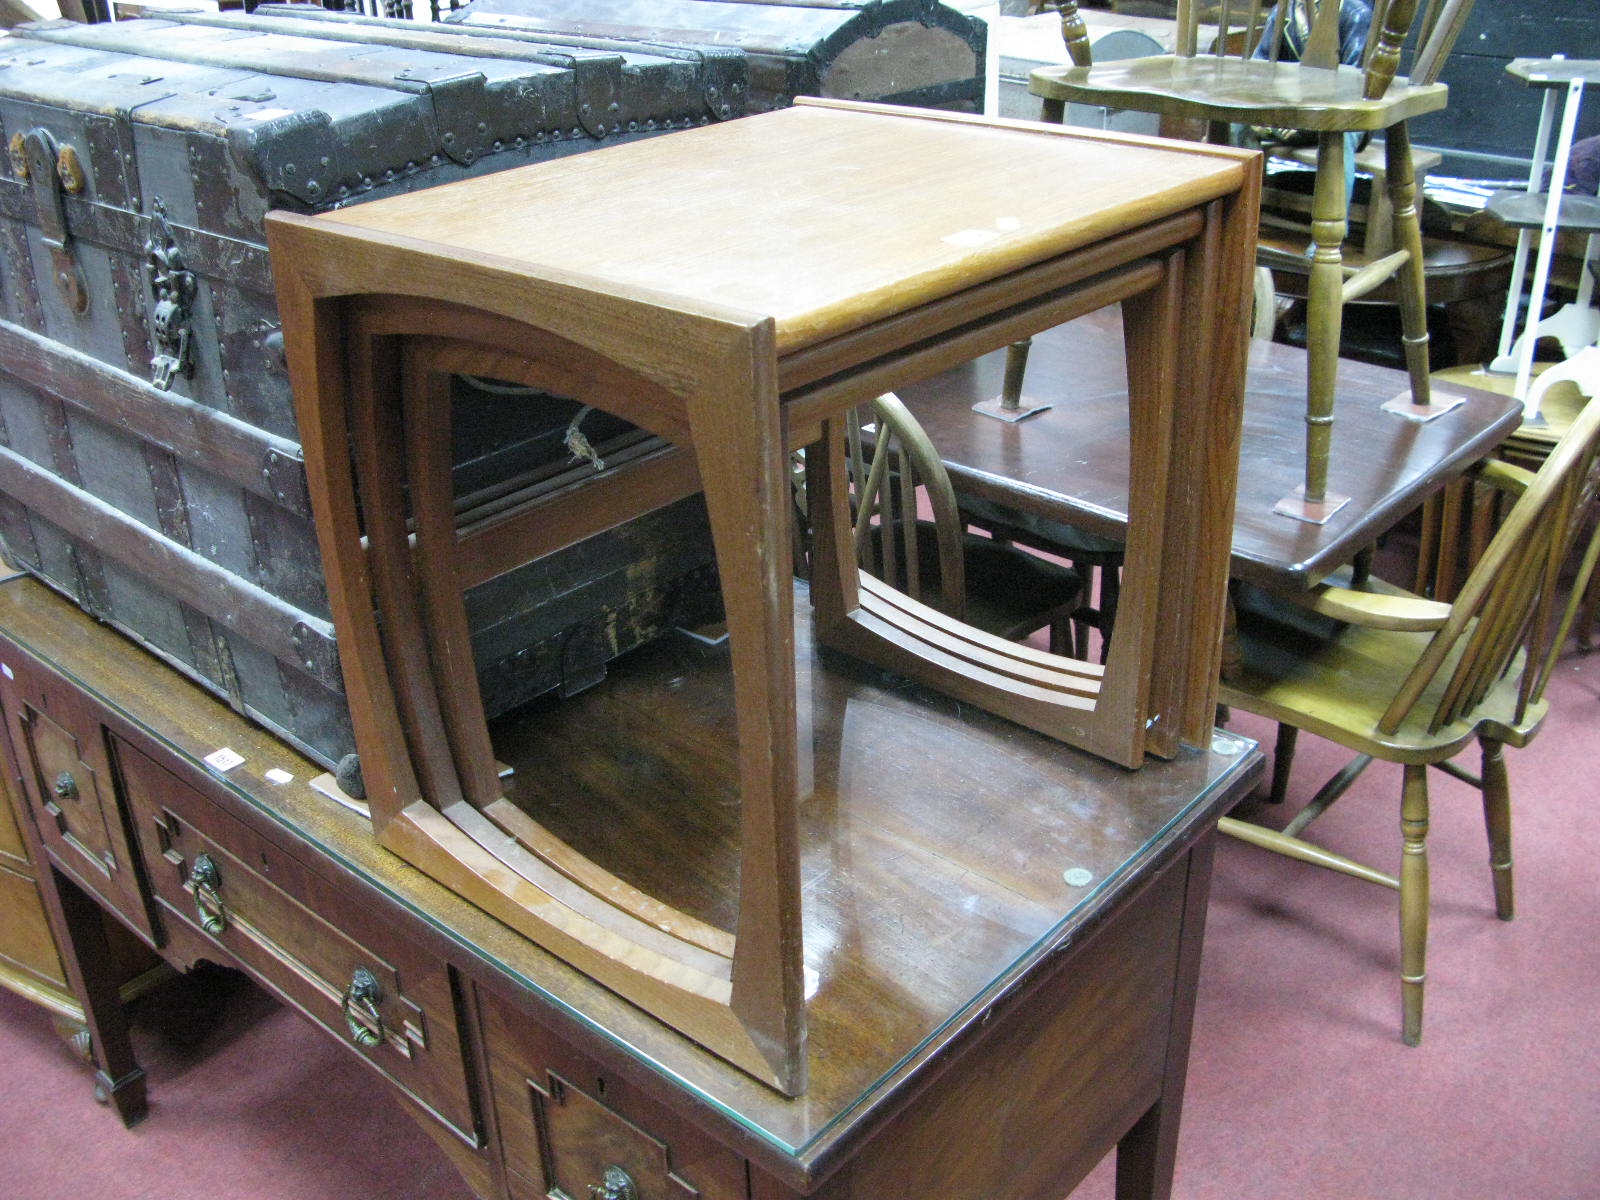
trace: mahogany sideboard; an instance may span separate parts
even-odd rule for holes
[[[1132,773],[811,644],[804,619],[795,627],[802,712],[818,804],[803,812],[807,961],[827,961],[826,983],[810,998],[809,1090],[789,1099],[705,1051],[376,845],[366,820],[308,786],[317,767],[32,579],[0,582],[0,687],[8,774],[19,789],[44,898],[93,1035],[98,1088],[129,1123],[144,1113],[144,1086],[115,997],[102,910],[182,968],[204,959],[238,967],[343,1045],[395,1091],[481,1197],[773,1200],[809,1194],[829,1200],[1057,1200],[1115,1146],[1119,1197],[1167,1195],[1170,1186],[1216,820],[1259,773],[1259,752],[1230,734]],[[574,734],[627,707],[629,690],[678,679],[687,712],[697,711],[697,668],[727,649],[674,635],[627,661],[616,682],[570,710]],[[897,786],[868,787],[875,771]]]

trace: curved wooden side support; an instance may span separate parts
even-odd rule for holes
[[[793,1081],[775,1069],[760,1041],[733,1009],[734,959],[711,954],[688,943],[635,937],[641,932],[582,912],[552,895],[530,876],[538,872],[509,837],[496,838],[484,827],[470,834],[456,822],[469,816],[458,809],[447,816],[421,801],[407,808],[390,826],[384,844],[438,880],[566,961],[767,1084],[790,1094]]]
[[[1040,651],[1024,644],[1003,640],[952,618],[869,575],[860,576],[861,612],[931,645],[936,643],[955,658],[995,673],[1078,697],[1077,707],[1091,710],[1101,691],[1106,668],[1099,664]]]
[[[683,941],[727,958],[734,956],[736,941],[731,934],[663,903],[633,887],[566,844],[521,809],[507,800],[497,800],[484,808],[483,813],[506,834],[572,882],[605,899],[614,908]]]
[[[821,438],[807,449],[809,504],[814,522],[812,597],[818,640],[834,648],[875,663],[1057,739],[1131,768],[1141,765],[1147,752],[1171,757],[1181,736],[1174,730],[1152,730],[1149,715],[1186,702],[1177,698],[1187,684],[1169,678],[1157,661],[1157,645],[1167,626],[1161,618],[1164,573],[1198,555],[1205,512],[1171,492],[1170,467],[1178,438],[1180,380],[1190,374],[1196,387],[1210,387],[1205,361],[1179,362],[1176,351],[1185,287],[1199,290],[1182,249],[1144,261],[1143,270],[1085,286],[1121,286],[1129,365],[1130,457],[1141,468],[1134,473],[1129,499],[1129,531],[1118,620],[1104,667],[1031,649],[989,635],[929,607],[858,570],[847,486],[844,421],[823,421]]]
[[[1095,749],[1094,721],[1101,681],[1094,672],[1077,670],[1096,665],[1045,654],[1020,658],[1007,652],[1024,648],[948,620],[938,620],[939,614],[867,575],[860,576],[860,607],[839,624],[819,628],[830,646],[920,680],[945,693],[1072,744]]]
[[[804,1089],[804,1034],[796,815],[792,589],[789,579],[782,470],[704,471],[701,463],[780,464],[784,453],[769,322],[717,321],[673,370],[648,378],[603,351],[511,317],[426,298],[366,294],[317,303],[319,375],[301,423],[315,432],[306,442],[352,712],[380,842],[587,974],[775,1088],[794,1095]],[[702,480],[721,570],[735,672],[741,811],[740,905],[735,933],[717,929],[638,891],[557,839],[505,799],[476,677],[463,592],[480,581],[687,494]],[[496,515],[493,541],[462,535],[452,493],[450,376],[460,373],[496,378],[580,399],[664,438],[669,447],[586,481],[587,504],[564,495]]]

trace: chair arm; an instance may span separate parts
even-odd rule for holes
[[[1380,630],[1429,632],[1442,628],[1451,613],[1451,605],[1408,594],[1362,591],[1326,584],[1307,592],[1286,597],[1300,607],[1337,621]]]
[[[1534,472],[1498,459],[1489,458],[1480,461],[1474,471],[1474,479],[1492,486],[1515,497],[1521,496],[1535,477]]]

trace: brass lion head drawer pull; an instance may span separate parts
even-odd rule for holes
[[[589,1185],[587,1189],[592,1200],[640,1200],[640,1194],[636,1184],[625,1170],[619,1166],[614,1164],[606,1166],[601,1183]]]
[[[80,793],[75,779],[69,771],[63,771],[58,775],[53,784],[53,792],[58,799],[68,800],[77,799]]]
[[[227,913],[220,895],[222,884],[220,873],[213,859],[207,854],[202,853],[195,858],[190,871],[196,914],[203,930],[208,934],[218,935],[228,928]]]
[[[353,974],[351,982],[341,998],[341,1007],[352,1040],[358,1045],[365,1047],[376,1047],[385,1041],[385,1030],[379,1005],[383,998],[382,990],[375,976],[366,967],[357,967]]]

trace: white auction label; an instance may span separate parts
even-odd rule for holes
[[[244,762],[244,757],[228,747],[222,747],[205,756],[204,762],[218,771],[225,772],[230,770]]]

